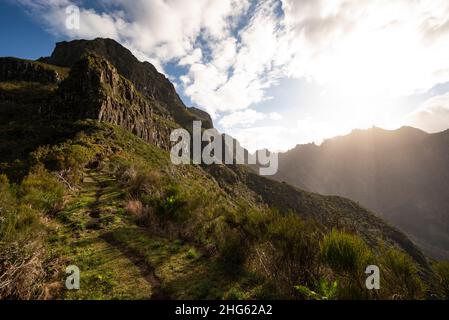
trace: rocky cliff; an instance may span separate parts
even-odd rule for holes
[[[177,127],[169,113],[156,101],[145,97],[137,91],[133,84],[118,73],[117,69],[107,60],[94,54],[89,54],[74,64],[69,76],[60,86],[56,93],[55,97],[47,107],[41,110],[51,117],[68,117],[72,119],[94,119],[123,127],[146,141],[167,150],[170,146],[169,138],[171,130]]]
[[[198,112],[192,108],[187,108],[179,97],[173,85],[163,74],[159,73],[153,65],[148,62],[141,62],[127,49],[112,39],[98,38],[94,40],[79,40],[57,43],[54,51],[50,57],[40,59],[42,62],[63,67],[71,67],[85,55],[90,53],[94,53],[105,58],[109,61],[116,67],[119,74],[131,81],[138,91],[148,98],[159,102],[161,106],[168,110],[176,122],[186,127],[190,127],[193,120],[202,120],[206,118],[210,119],[209,115],[198,117]],[[212,120],[205,122],[204,127],[212,128]]]
[[[42,63],[15,58],[6,57],[4,58],[0,58],[0,82],[11,81],[20,81],[35,82],[45,84],[56,84],[61,82],[67,74],[67,70],[50,66]]]

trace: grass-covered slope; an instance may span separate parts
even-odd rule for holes
[[[330,206],[332,212],[338,212],[342,205],[353,203],[344,199],[325,199],[303,193],[305,203],[300,211],[283,211],[281,204],[269,203],[251,184],[237,176],[238,183],[218,181],[216,174],[197,166],[173,166],[167,152],[146,143],[120,127],[88,121],[76,123],[79,128],[90,128],[65,142],[39,147],[29,155],[30,172],[19,185],[8,184],[6,177],[2,177],[2,195],[11,194],[2,203],[12,201],[12,206],[1,214],[10,225],[1,232],[3,262],[10,258],[9,253],[20,248],[17,258],[27,257],[27,245],[32,245],[31,252],[40,252],[36,266],[42,273],[23,270],[23,276],[32,274],[37,278],[29,279],[18,277],[8,287],[10,291],[0,291],[3,297],[29,297],[77,299],[242,298],[426,298],[428,289],[435,294],[437,286],[432,277],[422,277],[421,267],[379,229],[379,237],[367,238],[357,230],[345,226],[344,219],[338,224],[325,225],[316,214],[328,214],[322,206]],[[373,293],[364,288],[364,270],[368,264],[379,264],[388,280],[382,290]],[[81,289],[77,291],[64,290],[64,267],[73,264],[81,269]],[[23,282],[33,282],[33,292],[14,288]],[[340,209],[342,218],[352,209]]]

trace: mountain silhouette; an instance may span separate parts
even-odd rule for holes
[[[354,130],[351,134],[327,140],[320,145],[301,145],[279,156],[279,169],[276,179],[287,182],[303,189],[323,194],[344,196],[359,202],[363,206],[371,210],[406,233],[428,253],[437,258],[449,258],[449,180],[449,130],[440,133],[430,134],[411,127],[403,127],[392,131],[375,128],[364,130]]]

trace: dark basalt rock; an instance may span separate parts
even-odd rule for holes
[[[168,150],[170,146],[169,136],[172,129],[177,127],[169,113],[155,101],[145,97],[137,91],[132,83],[120,75],[112,64],[102,57],[91,54],[83,58],[74,65],[69,76],[60,86],[55,97],[48,107],[42,109],[41,112],[51,117],[74,119],[93,119],[123,127],[147,142]]]
[[[19,81],[36,82],[44,84],[56,84],[62,81],[63,77],[58,71],[54,70],[36,62],[14,58],[4,57],[6,58],[0,58],[0,81]]]
[[[108,39],[98,38],[94,40],[79,40],[57,43],[55,50],[50,57],[39,59],[43,62],[64,67],[71,67],[85,55],[90,53],[94,53],[107,59],[111,64],[115,66],[119,74],[132,82],[138,91],[148,98],[157,101],[168,110],[178,124],[188,128],[192,121],[211,117],[203,115],[199,118],[196,112],[186,107],[178,95],[173,85],[163,74],[159,73],[153,65],[148,62],[141,62],[127,49],[114,40]],[[203,127],[212,128],[212,120],[206,122]]]
[[[211,116],[206,112],[202,110],[195,107],[192,107],[187,110],[194,115],[200,120],[202,121],[202,126],[205,128],[213,128],[213,122]]]

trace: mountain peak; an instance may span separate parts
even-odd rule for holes
[[[148,98],[155,100],[165,107],[170,113],[177,123],[184,127],[190,127],[193,120],[201,120],[209,118],[203,110],[201,117],[198,117],[198,112],[186,107],[177,93],[172,83],[149,62],[140,62],[132,53],[132,52],[113,39],[103,38],[97,38],[93,40],[78,40],[58,42],[51,56],[46,58],[41,58],[40,61],[52,65],[64,67],[71,67],[84,56],[93,53],[98,55],[104,58],[114,65],[120,75],[131,81],[138,91]],[[212,127],[212,121],[206,121],[204,127]]]

